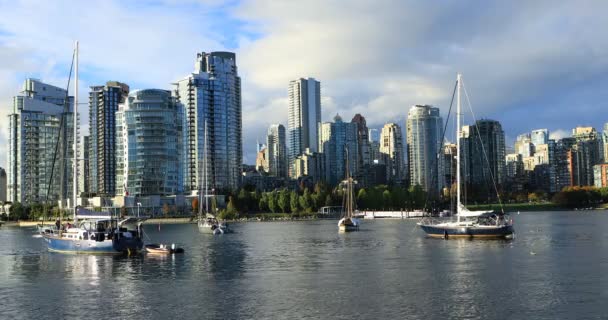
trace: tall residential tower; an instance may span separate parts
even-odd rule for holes
[[[12,112],[9,116],[8,163],[7,175],[8,179],[7,201],[29,203],[52,201],[67,199],[72,187],[72,165],[71,160],[73,156],[73,97],[68,96],[67,90],[47,84],[35,79],[26,79],[21,94],[14,97]]]
[[[185,191],[194,191],[202,188],[204,175],[203,163],[207,164],[208,187],[226,191],[233,190],[239,188],[242,166],[242,121],[241,80],[238,74],[235,54],[231,52],[213,52],[209,53],[201,52],[196,55],[194,72],[177,82],[174,94],[184,107],[185,116],[183,120],[185,161],[183,169]],[[207,139],[208,145],[205,150],[205,132],[207,132]],[[208,161],[203,161],[206,156]]]
[[[321,122],[320,82],[312,78],[305,79],[302,78],[290,81],[288,93],[288,144],[288,159],[291,173],[292,171],[292,163],[294,159],[308,148],[312,152],[318,152],[318,134]]]
[[[267,153],[268,171],[271,175],[281,177],[286,179],[288,175],[287,158],[286,133],[284,125],[279,124],[273,124],[268,128],[267,139]]]
[[[411,185],[421,185],[425,191],[438,193],[444,186],[445,182],[443,178],[443,157],[438,155],[443,154],[442,141],[443,122],[438,108],[427,105],[416,105],[411,107],[408,113],[407,126],[407,141],[410,181]]]
[[[114,81],[110,81],[102,86],[92,86],[89,95],[89,117],[90,121],[89,132],[89,166],[88,164],[90,180],[89,191],[96,194],[103,195],[115,195],[116,187],[116,145],[117,141],[116,130],[116,114],[119,104],[124,102],[129,92],[129,86],[123,83]]]
[[[386,181],[401,183],[406,179],[406,175],[404,151],[402,131],[400,126],[394,123],[386,123],[381,131],[379,151],[381,160],[386,166]]]
[[[182,151],[183,133],[182,128],[183,107],[171,95],[170,91],[154,89],[132,91],[124,103],[119,106],[119,110],[116,114],[116,134],[121,137],[117,142],[117,166],[116,170],[117,194],[122,195],[142,196],[155,195],[173,195],[183,191]]]

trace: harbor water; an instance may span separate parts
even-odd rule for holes
[[[144,226],[149,242],[175,243],[186,250],[184,254],[165,256],[141,255],[132,257],[118,256],[70,255],[48,252],[42,239],[33,237],[33,228],[0,228],[0,319],[426,319],[604,319],[608,313],[608,211],[581,211],[576,212],[531,212],[513,216],[516,233],[515,240],[443,240],[427,238],[416,225],[416,220],[363,220],[360,232],[338,234],[336,221],[271,222],[236,223],[229,225],[236,233],[217,236],[200,233],[195,224],[153,225]]]

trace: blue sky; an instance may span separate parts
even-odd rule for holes
[[[608,72],[607,3],[602,1],[540,1],[528,2],[442,1],[441,5],[422,1],[336,1],[332,0],[292,1],[259,0],[252,1],[187,0],[145,1],[6,1],[0,0],[0,141],[7,141],[6,115],[10,112],[11,97],[17,93],[24,78],[34,77],[59,86],[65,86],[73,40],[79,39],[81,48],[81,96],[86,98],[88,86],[102,84],[109,80],[125,81],[133,88],[170,88],[170,83],[191,72],[196,53],[202,51],[229,50],[237,53],[237,62],[242,79],[244,147],[245,163],[255,162],[255,139],[264,140],[265,132],[270,123],[287,123],[287,85],[290,79],[312,76],[322,82],[323,121],[328,121],[338,112],[347,120],[357,113],[364,114],[370,127],[379,127],[388,121],[403,125],[410,106],[416,104],[433,104],[446,113],[456,73],[462,71],[477,117],[500,120],[510,143],[518,134],[538,128],[548,128],[557,136],[565,136],[576,125],[590,125],[600,129],[608,119],[606,111]],[[5,142],[0,144],[0,163],[5,164]],[[87,132],[87,120],[83,119],[83,132]],[[86,114],[87,106],[79,108]]]

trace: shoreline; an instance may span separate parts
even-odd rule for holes
[[[225,221],[232,223],[261,222],[289,222],[329,220],[338,220],[338,217],[319,217],[315,216],[299,217],[282,216],[281,214],[258,214],[260,215],[241,219],[227,220]],[[505,206],[505,213],[528,212],[567,211],[580,212],[608,210],[608,208],[602,207],[598,207],[577,209],[554,207],[547,205],[539,205],[523,206],[518,210],[517,206]],[[183,217],[151,218],[143,222],[144,225],[163,224],[196,224],[196,217],[192,216],[188,217]],[[0,222],[0,229],[14,227],[34,227],[42,222],[45,225],[54,225],[54,221],[50,220],[40,221],[23,220],[19,221],[4,221]],[[406,217],[402,218],[398,217],[392,217],[369,219],[359,218],[363,220],[410,220],[419,218],[421,217]],[[482,210],[493,209],[497,206],[487,205],[468,206],[472,210]]]

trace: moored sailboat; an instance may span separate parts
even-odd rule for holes
[[[145,218],[124,217],[122,220],[114,219],[110,213],[96,212],[76,207],[78,188],[77,180],[78,168],[77,162],[78,122],[78,113],[77,109],[78,103],[78,42],[75,42],[75,85],[74,106],[73,110],[74,128],[73,148],[74,152],[73,164],[73,193],[72,206],[74,218],[73,225],[69,225],[63,229],[47,229],[42,235],[50,251],[66,253],[118,254],[135,252],[142,249],[143,245],[141,223]]]
[[[460,93],[462,85],[462,78],[459,73],[457,76],[457,84],[456,139],[457,143],[456,150],[456,211],[456,221],[438,221],[427,218],[418,223],[421,228],[428,236],[447,239],[452,238],[482,238],[495,239],[508,238],[513,236],[514,230],[512,220],[502,212],[488,211],[472,211],[467,209],[461,201],[460,150],[461,106],[461,97]]]
[[[348,158],[348,149],[345,150],[346,156],[346,179],[342,183],[345,188],[343,206],[343,215],[339,221],[338,226],[339,232],[345,232],[358,231],[359,229],[360,223],[358,219],[354,218],[354,185],[356,182],[350,175],[349,165]]]
[[[207,135],[207,122],[205,122],[205,132],[204,130],[205,137],[203,166],[203,170],[204,193],[205,213],[203,216],[202,209],[202,205],[200,199],[202,193],[200,189],[199,191],[198,222],[197,222],[199,230],[204,233],[208,233],[216,235],[227,233],[229,230],[226,224],[220,222],[213,214],[209,213],[208,202],[208,195],[207,191],[208,187],[207,170],[207,146],[208,142]]]

